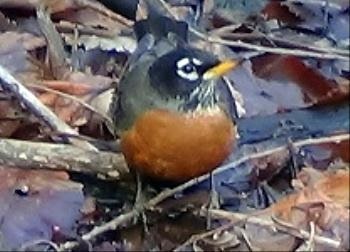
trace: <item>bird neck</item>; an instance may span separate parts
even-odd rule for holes
[[[180,105],[179,109],[183,111],[192,111],[209,110],[214,109],[219,106],[218,105],[219,101],[219,97],[216,91],[215,85],[214,81],[209,83],[204,84],[206,85],[201,85],[194,89],[190,96],[183,99],[183,101]]]

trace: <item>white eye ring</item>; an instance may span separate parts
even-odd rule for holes
[[[186,57],[187,58],[183,58],[177,61],[176,65],[177,67],[177,69],[181,69],[182,68],[190,63],[190,59]]]
[[[193,58],[192,60],[195,65],[200,66],[204,63],[200,60],[196,58]]]
[[[193,71],[189,72],[185,72],[184,69],[187,65],[193,66],[196,65],[198,66],[202,64],[202,62],[196,58],[193,58],[191,59],[187,57],[185,57],[176,62],[177,71],[176,71],[178,76],[179,76],[190,81],[195,81],[199,79],[199,75],[197,72],[195,67],[193,67]]]
[[[199,79],[199,76],[197,72],[195,71],[193,71],[189,73],[184,72],[182,69],[179,69],[176,71],[179,76],[190,81],[195,81]]]

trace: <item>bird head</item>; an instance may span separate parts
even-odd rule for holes
[[[175,99],[179,101],[183,108],[194,108],[198,106],[204,107],[213,105],[217,101],[215,89],[215,85],[220,79],[224,75],[235,68],[240,63],[239,61],[230,59],[221,61],[210,52],[190,47],[178,47],[173,50],[158,58],[152,65],[149,70],[150,81],[153,88],[169,99]]]

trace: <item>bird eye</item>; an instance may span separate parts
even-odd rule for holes
[[[186,73],[190,73],[197,70],[195,68],[192,64],[188,64],[183,67],[183,71]]]
[[[199,79],[199,76],[197,72],[195,67],[191,64],[188,64],[179,69],[177,69],[177,75],[184,79],[191,81],[195,81]]]
[[[193,64],[190,59],[186,57],[187,58],[183,58],[178,61],[177,61],[176,65],[177,69],[176,72],[178,76],[189,81],[196,81],[199,79],[199,75],[196,68]]]

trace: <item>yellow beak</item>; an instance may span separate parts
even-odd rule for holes
[[[215,66],[209,69],[203,74],[203,78],[204,80],[208,80],[218,78],[226,74],[237,67],[243,61],[237,60],[228,59],[228,60],[223,61],[218,64]]]

